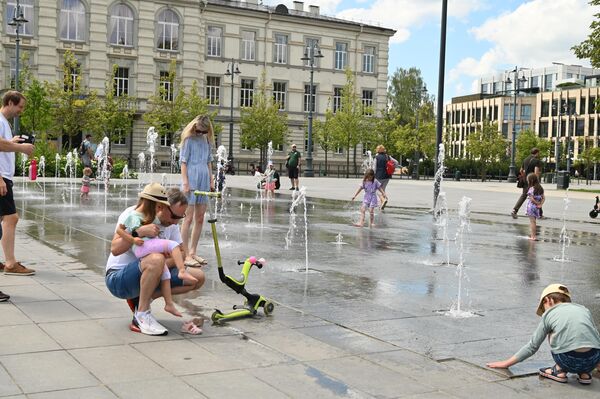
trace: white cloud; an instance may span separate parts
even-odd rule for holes
[[[450,82],[465,77],[478,77],[516,65],[527,67],[541,67],[556,62],[580,64],[587,64],[586,60],[578,60],[569,48],[585,39],[590,32],[589,26],[593,19],[593,13],[599,11],[590,6],[587,0],[531,0],[512,11],[487,20],[482,25],[472,28],[470,32],[477,40],[491,42],[491,47],[479,59],[467,58],[460,61],[449,73]]]
[[[369,3],[365,1],[358,1],[362,3],[367,3],[366,7],[361,7],[338,10],[342,0],[304,0],[304,7],[307,11],[309,4],[321,6],[321,12],[341,18],[363,23],[377,25],[397,30],[396,35],[392,38],[392,42],[402,42],[408,40],[411,29],[431,20],[437,21],[441,19],[441,2],[437,0],[375,0]],[[450,17],[465,18],[473,11],[483,7],[484,0],[449,0],[448,12]],[[266,0],[265,4],[273,5],[283,3],[292,8],[292,1]]]

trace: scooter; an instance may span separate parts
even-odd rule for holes
[[[599,210],[599,205],[600,201],[599,196],[596,196],[595,199],[596,200],[592,210],[589,212],[589,216],[594,219],[598,216]]]
[[[238,265],[242,265],[240,280],[225,274],[222,264],[217,232],[216,225],[217,220],[210,210],[210,200],[209,203],[209,217],[208,222],[211,227],[220,280],[235,292],[245,297],[244,305],[233,305],[233,311],[226,313],[221,312],[219,309],[215,309],[210,319],[215,323],[219,323],[230,320],[246,317],[253,316],[257,313],[258,309],[262,307],[265,315],[270,315],[274,309],[274,303],[259,294],[253,294],[248,292],[245,288],[251,268],[255,266],[260,269],[267,264],[264,258],[257,259],[254,255],[243,261],[237,261]],[[221,192],[216,192],[194,191],[195,196],[202,195],[209,197],[221,198]]]

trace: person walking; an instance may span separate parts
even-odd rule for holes
[[[19,136],[13,137],[12,130],[8,120],[18,116],[23,112],[26,104],[26,99],[20,92],[11,90],[4,94],[0,111],[0,176],[0,215],[2,231],[1,245],[4,256],[4,263],[0,263],[0,270],[6,275],[12,275],[29,276],[35,274],[35,270],[25,267],[15,259],[15,242],[16,228],[19,218],[16,209],[13,193],[13,181],[15,169],[15,152],[20,152],[29,156],[33,153],[34,145],[27,143],[23,143],[23,139]],[[0,301],[8,301],[8,295],[0,293]]]
[[[198,244],[203,226],[204,218],[208,203],[208,196],[195,196],[194,191],[214,191],[215,187],[214,178],[212,171],[212,144],[214,140],[214,133],[212,124],[208,115],[199,115],[190,122],[184,129],[181,136],[180,151],[180,159],[182,182],[182,191],[187,196],[188,206],[182,228],[182,236],[185,250],[187,254],[186,265],[197,267],[207,263],[206,260],[196,254]]]
[[[535,173],[540,180],[541,174],[542,164],[539,158],[539,149],[533,148],[531,151],[531,155],[526,158],[523,162],[518,176],[519,182],[519,187],[522,187],[522,192],[519,198],[515,204],[511,212],[511,216],[515,219],[517,218],[517,214],[520,208],[527,198],[528,187],[527,180],[527,176],[531,173]],[[541,212],[540,215],[541,218]]]
[[[388,161],[392,161],[394,165],[394,169],[399,165],[398,161],[392,157],[387,154],[386,149],[383,145],[378,145],[376,149],[377,156],[376,154],[374,165],[375,174],[375,178],[381,183],[381,191],[385,192],[387,184],[388,184],[393,175],[388,173],[389,172],[387,167]],[[385,208],[389,199],[381,197],[381,211]]]
[[[292,144],[291,150],[286,159],[286,166],[288,169],[288,175],[291,182],[291,186],[290,190],[299,190],[299,172],[301,156],[301,153],[297,151],[297,148],[295,144]]]
[[[92,135],[90,134],[86,134],[85,138],[80,147],[80,155],[83,166],[91,168],[92,166],[92,160],[94,156],[93,150]]]

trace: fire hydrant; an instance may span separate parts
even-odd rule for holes
[[[29,176],[30,180],[36,180],[37,176],[37,163],[36,159],[32,159],[30,163],[29,170]]]

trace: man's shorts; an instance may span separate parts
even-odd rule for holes
[[[288,175],[290,179],[297,179],[299,175],[299,172],[298,167],[289,167],[288,170]]]
[[[0,216],[6,216],[16,214],[16,208],[13,195],[13,181],[3,178],[7,188],[7,192],[5,196],[0,196]]]
[[[139,260],[135,260],[123,268],[114,270],[109,270],[105,278],[106,285],[109,290],[115,297],[123,299],[131,299],[139,297],[140,289],[140,282],[142,274]],[[174,267],[170,269],[171,277],[171,287],[183,286],[184,282],[178,276],[178,269]],[[159,285],[155,288],[158,289]]]

